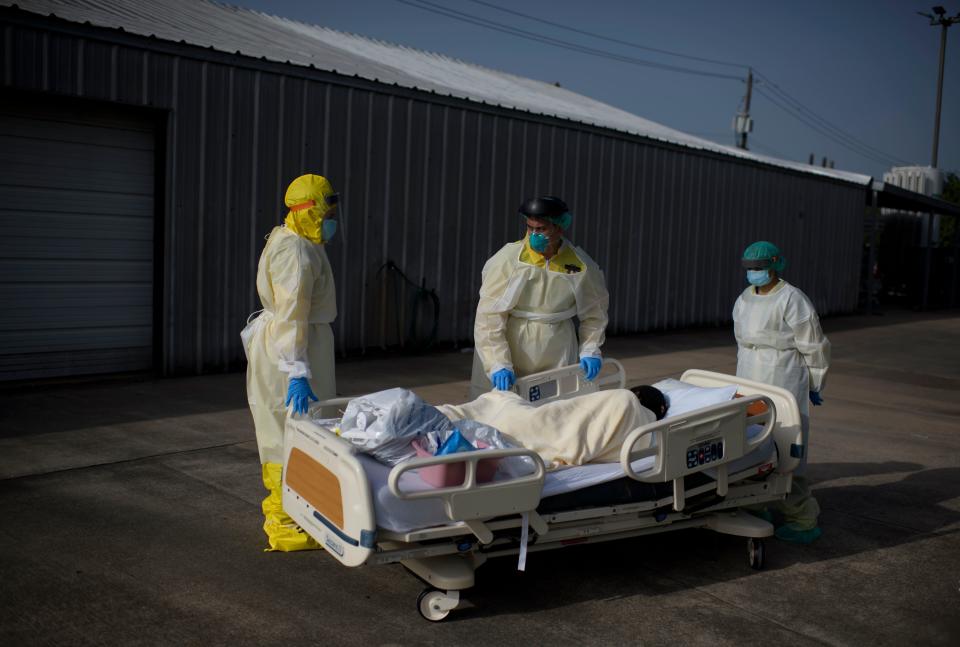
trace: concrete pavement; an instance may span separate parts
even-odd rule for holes
[[[479,570],[477,587],[466,593],[467,606],[439,625],[422,621],[414,606],[421,584],[398,566],[346,569],[322,552],[284,554],[262,553],[259,469],[241,374],[165,380],[119,380],[0,391],[0,644],[57,644],[352,645],[421,644],[956,644],[960,638],[960,312],[833,318],[823,322],[835,350],[824,406],[814,409],[809,473],[822,508],[823,538],[810,548],[769,541],[765,571],[748,569],[743,540],[698,530],[532,554],[522,575],[510,559],[490,562]],[[705,329],[610,339],[606,354],[623,360],[633,383],[647,383],[695,367],[731,372],[736,362],[730,329]],[[471,355],[452,352],[413,358],[385,357],[348,361],[337,367],[341,393],[362,393],[393,386],[409,386],[434,403],[464,399]]]

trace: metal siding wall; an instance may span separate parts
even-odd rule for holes
[[[202,68],[201,126],[202,134],[201,149],[198,159],[198,170],[202,180],[196,199],[199,211],[197,237],[200,244],[197,250],[198,281],[202,286],[197,300],[198,326],[204,351],[197,361],[201,364],[200,371],[207,372],[229,365],[230,341],[237,331],[228,329],[225,323],[231,318],[224,306],[230,289],[228,270],[233,254],[230,248],[232,237],[227,224],[235,204],[233,177],[227,165],[218,162],[217,157],[232,158],[231,132],[234,106],[230,100],[230,69],[220,65],[208,64]]]
[[[482,265],[498,247],[523,235],[515,207],[524,197],[551,192],[565,198],[576,216],[570,237],[603,267],[611,291],[610,332],[623,333],[729,320],[731,305],[744,284],[737,256],[750,241],[766,237],[782,246],[792,265],[786,277],[810,294],[822,314],[850,311],[857,301],[863,209],[863,188],[718,158],[494,108],[475,108],[425,94],[419,100],[387,86],[373,90],[269,71],[210,62],[151,51],[148,39],[141,48],[10,25],[2,30],[6,86],[170,110],[165,228],[165,369],[169,374],[238,369],[243,363],[238,334],[247,315],[260,307],[253,278],[266,234],[284,218],[283,195],[287,183],[300,172],[324,172],[343,195],[339,239],[327,249],[336,275],[340,314],[334,328],[340,354],[399,344],[410,293],[401,285],[399,309],[380,267],[390,258],[414,281],[436,289],[441,301],[440,341],[470,340]]]
[[[628,146],[626,142],[614,140],[613,160],[617,171],[609,175],[609,223],[606,229],[605,239],[607,244],[606,255],[612,267],[616,267],[619,271],[612,273],[617,279],[616,293],[624,295],[633,278],[629,271],[627,262],[630,254],[630,246],[626,238],[628,220],[624,195],[626,189],[624,179],[627,174],[627,161],[626,156]],[[622,297],[610,306],[609,313],[612,321],[619,322],[624,318],[622,313],[627,304]],[[609,327],[608,333],[615,334],[620,326],[614,324]],[[609,289],[614,289],[610,279],[608,279]]]
[[[467,340],[472,339],[474,309],[479,288],[479,274],[475,268],[482,268],[483,258],[478,258],[476,240],[476,229],[484,224],[478,221],[478,208],[479,196],[482,131],[482,115],[464,110],[462,116],[464,127],[461,155],[463,165],[458,177],[458,208],[457,212],[458,252],[457,272],[453,275],[454,303],[454,314],[457,324],[457,338]],[[463,241],[474,241],[467,251],[462,248]]]
[[[204,150],[203,135],[202,63],[186,59],[178,59],[175,77],[176,113],[173,147],[175,151],[173,174],[175,196],[172,201],[174,217],[170,223],[172,229],[168,231],[167,248],[168,258],[176,259],[172,265],[167,289],[171,328],[175,331],[171,358],[174,366],[188,372],[202,372],[201,330],[197,326],[201,313],[198,305],[205,297],[205,288],[198,263],[198,256],[201,245],[198,236],[202,230],[201,215],[197,199],[198,193],[206,183],[203,175],[206,170],[199,165]]]

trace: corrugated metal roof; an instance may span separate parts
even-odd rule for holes
[[[872,180],[869,176],[764,156],[705,140],[662,125],[553,84],[509,74],[444,56],[250,10],[201,0],[21,0],[0,0],[0,5],[15,5],[27,11],[107,28],[120,28],[132,33],[270,60],[315,68],[479,102],[565,119],[700,150],[704,150],[866,186]]]

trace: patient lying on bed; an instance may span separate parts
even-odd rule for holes
[[[473,419],[496,428],[512,442],[538,453],[548,467],[591,463],[618,462],[621,445],[627,434],[634,429],[662,418],[668,409],[663,394],[654,387],[645,386],[632,389],[614,389],[547,403],[536,406],[513,392],[491,391],[463,405],[441,405],[436,407],[451,420]]]

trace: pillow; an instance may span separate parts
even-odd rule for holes
[[[669,418],[709,406],[726,402],[732,399],[736,393],[737,385],[731,385],[720,387],[700,387],[671,378],[663,380],[652,385],[663,392],[668,402],[668,408],[665,418]]]

